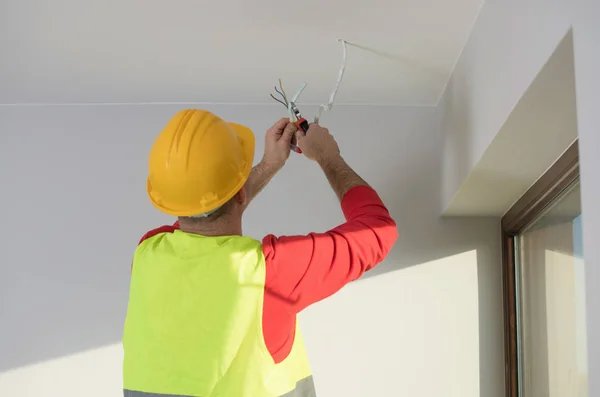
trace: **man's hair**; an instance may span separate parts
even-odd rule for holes
[[[234,197],[221,206],[213,212],[206,216],[193,216],[179,217],[180,221],[184,221],[187,225],[204,225],[212,223],[217,221],[222,220],[229,214],[232,207],[234,203],[235,197]]]

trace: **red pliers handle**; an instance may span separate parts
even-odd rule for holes
[[[296,123],[297,127],[306,133],[307,133],[309,128],[309,124],[307,120],[304,118],[300,118]]]

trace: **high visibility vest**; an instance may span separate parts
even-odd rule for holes
[[[216,397],[298,397],[315,396],[311,372],[300,331],[296,328],[294,344],[289,355],[283,362],[276,364],[265,345],[262,326],[262,314],[266,268],[261,243],[251,238],[238,236],[206,237],[176,230],[172,233],[162,233],[143,241],[135,251],[127,316],[124,329],[123,346],[124,350],[123,377],[125,396],[138,397],[167,395],[173,396]]]

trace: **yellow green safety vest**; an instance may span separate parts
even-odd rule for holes
[[[206,237],[176,230],[172,233],[162,233],[143,241],[135,251],[127,316],[124,329],[123,345],[124,351],[123,376],[125,397],[173,396],[216,397],[311,397],[315,395],[311,372],[300,331],[296,329],[294,345],[289,355],[283,362],[276,364],[265,345],[262,326],[262,312],[266,269],[261,243],[251,238],[238,236]]]

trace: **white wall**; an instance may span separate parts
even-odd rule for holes
[[[469,174],[462,182],[449,203],[444,203],[443,214],[456,216],[485,215],[502,216],[562,154],[577,138],[577,117],[573,39],[573,34],[567,34],[511,110],[510,114],[477,161],[475,165],[471,166]],[[469,128],[468,124],[452,126],[451,122],[456,121],[457,113],[452,111],[450,100],[450,90],[448,90],[436,111],[443,113],[446,143],[450,142]],[[454,151],[454,147],[446,146],[446,153]],[[452,181],[446,178],[446,187],[450,187]],[[450,157],[446,157],[445,167]]]
[[[600,144],[598,105],[600,101],[600,84],[597,72],[600,68],[600,53],[597,48],[600,37],[600,4],[595,0],[487,0],[482,9],[480,15],[440,104],[452,112],[452,119],[445,127],[442,208],[446,207],[479,160],[523,93],[569,29],[573,30],[578,129],[582,186],[584,253],[586,273],[588,345],[590,396],[600,396],[600,248],[597,242],[600,236],[600,209],[597,204],[600,200],[600,161],[597,155]]]
[[[443,205],[444,209],[485,151],[529,85],[555,49],[559,42],[569,30],[572,14],[567,4],[568,0],[486,0],[439,104],[449,107],[449,116],[445,127],[444,160],[444,176]]]
[[[152,208],[145,194],[146,156],[155,135],[179,106],[80,106],[0,107],[0,218],[4,227],[0,231],[0,393],[11,397],[40,396],[115,396],[120,394],[120,341],[127,300],[130,259],[140,236],[149,229],[170,220]],[[498,219],[440,219],[442,133],[430,107],[338,107],[322,121],[332,128],[348,161],[379,191],[398,223],[401,237],[387,262],[334,297],[303,312],[302,323],[320,396],[503,396],[503,364],[499,229]],[[299,233],[326,229],[343,220],[335,198],[316,165],[294,154],[284,169],[250,208],[244,223],[247,234],[259,238],[266,233]],[[273,106],[217,106],[210,108],[229,120],[247,123],[258,135],[258,153],[262,150],[263,131],[284,112]],[[306,115],[314,113],[314,108],[305,108]]]

